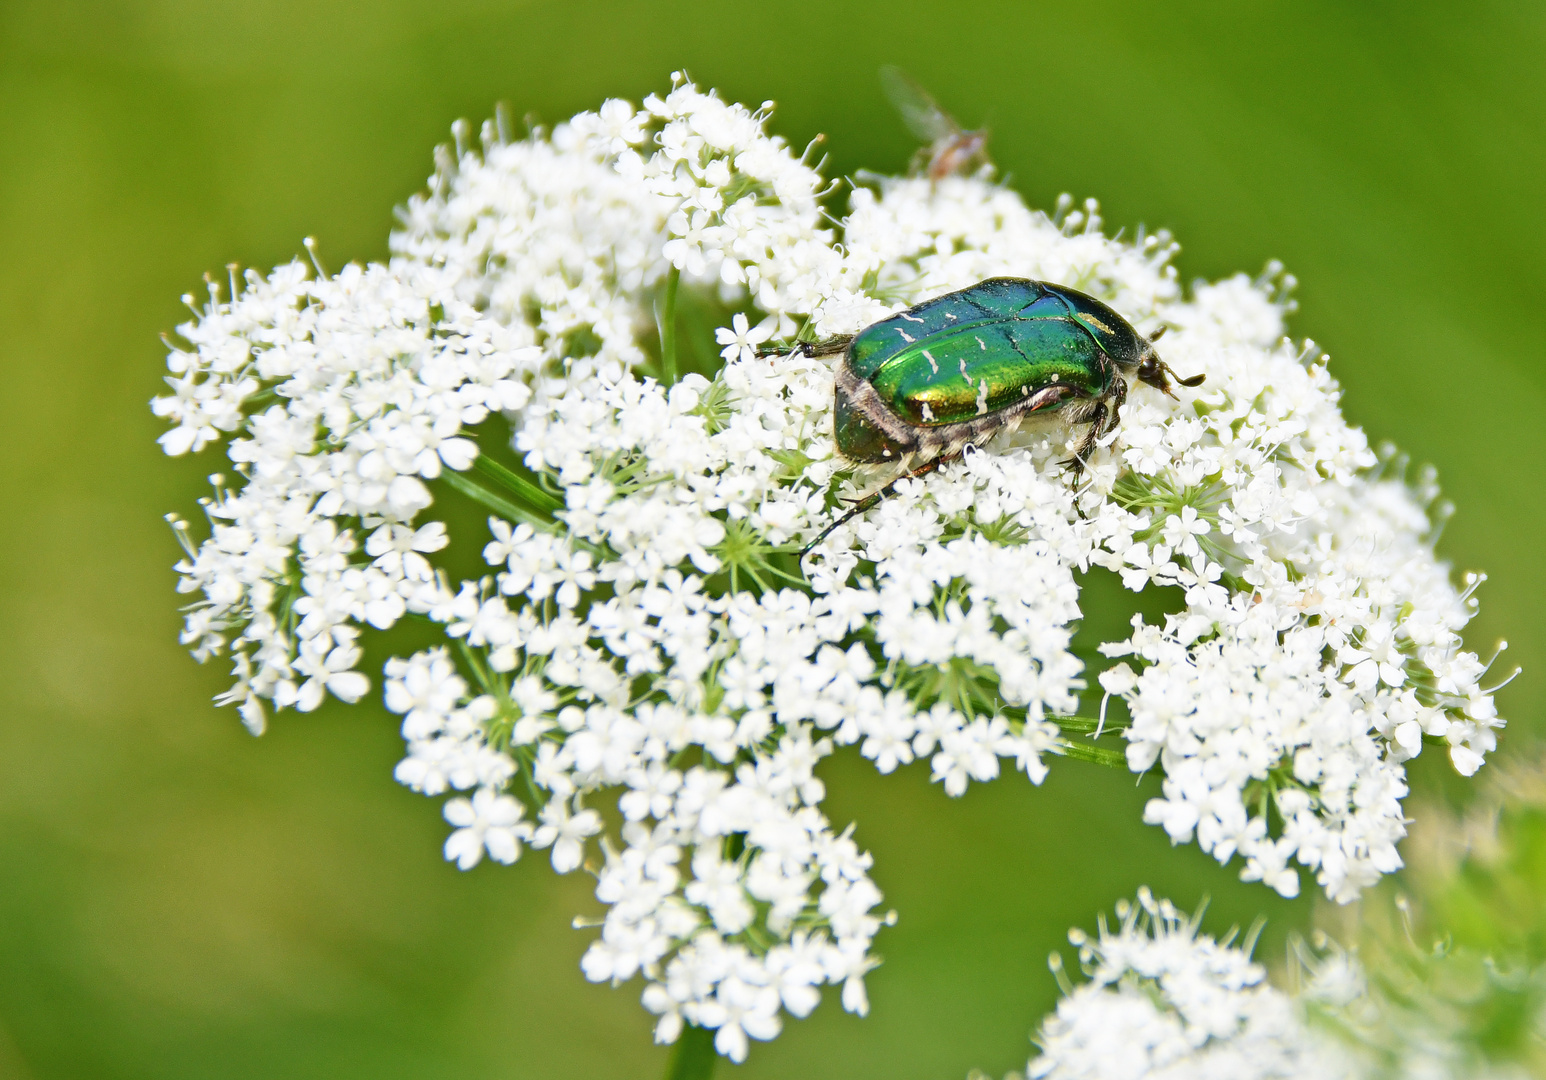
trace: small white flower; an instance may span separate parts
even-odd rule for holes
[[[566,800],[554,797],[544,806],[540,816],[541,823],[532,835],[532,846],[539,848],[552,847],[551,862],[558,873],[567,873],[581,866],[584,855],[584,840],[601,830],[601,817],[593,810],[585,809],[573,814]]]
[[[467,871],[480,861],[485,851],[496,861],[507,864],[515,862],[520,856],[521,842],[531,836],[531,825],[521,820],[524,810],[517,801],[482,787],[470,799],[460,798],[450,800],[444,807],[445,820],[458,827],[445,841],[445,857]]]
[[[738,313],[732,318],[732,328],[718,328],[715,332],[717,342],[722,345],[721,356],[726,360],[750,361],[754,359],[758,348],[772,336],[774,326],[767,320],[752,328],[745,314]]]
[[[1166,546],[1170,549],[1188,557],[1194,558],[1200,555],[1201,551],[1196,538],[1208,534],[1212,529],[1211,523],[1199,516],[1195,508],[1189,505],[1183,507],[1179,515],[1174,514],[1167,516],[1162,531]]]

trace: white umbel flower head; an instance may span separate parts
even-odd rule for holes
[[[1185,917],[1170,903],[1140,889],[1137,904],[1118,904],[1119,927],[1112,931],[1102,917],[1095,940],[1076,930],[1069,933],[1089,980],[1075,988],[1065,983],[1066,995],[1036,1036],[1042,1052],[1028,1065],[1027,1080],[1332,1080],[1362,1076],[1360,1062],[1341,1046],[1307,1026],[1299,1002],[1266,982],[1264,969],[1249,958],[1249,947],[1235,947],[1198,932],[1199,916]]]
[[[300,261],[211,290],[169,357],[168,454],[224,442],[236,476],[215,478],[208,533],[177,567],[190,605],[183,639],[200,658],[229,654],[236,682],[223,697],[258,731],[273,710],[363,697],[359,634],[418,615],[442,631],[445,643],[386,664],[385,703],[405,719],[400,781],[432,797],[453,791],[447,856],[465,867],[541,847],[559,872],[590,866],[607,913],[582,968],[595,981],[642,979],[660,1039],[674,1040],[684,1022],[715,1029],[718,1049],[734,1059],[813,1006],[816,986],[842,983],[844,1007],[862,1013],[881,896],[853,834],[827,821],[816,765],[837,746],[854,745],[883,772],[923,759],[949,795],[1015,770],[1040,783],[1056,753],[1107,759],[1166,778],[1145,818],[1288,895],[1306,866],[1338,901],[1398,865],[1404,761],[1435,741],[1469,774],[1502,725],[1459,634],[1475,607],[1432,554],[1429,477],[1412,486],[1341,417],[1324,355],[1284,340],[1281,273],[1180,290],[1167,236],[1104,237],[1093,203],[1044,215],[982,173],[854,188],[840,223],[822,212],[834,186],[749,111],[677,78],[669,95],[606,105],[518,142],[486,123],[477,147],[460,124],[425,194],[409,201],[388,262],[323,274]],[[1002,274],[1062,282],[1102,297],[1146,333],[1168,326],[1167,361],[1208,381],[1175,401],[1139,385],[1079,484],[1061,467],[1068,430],[1030,425],[915,480],[799,557],[849,497],[893,478],[834,455],[832,360],[761,348],[851,332],[910,304]],[[1096,676],[1133,714],[1124,757],[1079,736],[1096,725],[1073,716],[1090,679],[1069,645],[1080,614],[1079,574],[1098,566],[1133,588],[1180,586],[1184,607],[1104,649],[1122,660]],[[487,575],[453,581],[440,559],[452,538],[433,512],[441,499],[470,499],[494,515],[480,537]],[[678,340],[687,306],[719,329]],[[617,797],[623,825],[607,829],[601,798]]]

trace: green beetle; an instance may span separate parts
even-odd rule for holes
[[[844,353],[835,377],[835,437],[839,452],[853,461],[870,463],[947,459],[1032,416],[1058,414],[1070,424],[1089,427],[1070,465],[1078,469],[1099,440],[1116,425],[1131,376],[1173,397],[1170,380],[1174,373],[1156,354],[1151,343],[1106,304],[1066,286],[1015,278],[994,278],[923,303],[875,323],[850,338],[835,339],[806,349],[812,356]],[[1204,381],[1201,375],[1176,381],[1189,388]]]
[[[1115,427],[1132,377],[1173,397],[1170,379],[1176,375],[1156,354],[1151,343],[1106,304],[1067,286],[1016,278],[994,278],[920,304],[868,326],[856,335],[802,347],[809,356],[843,354],[836,371],[834,434],[838,451],[852,462],[922,464],[906,475],[920,475],[1028,418],[1054,415],[1088,429],[1068,465],[1079,472],[1098,441]],[[832,526],[868,509],[892,489],[889,485]],[[1203,375],[1175,381],[1188,388],[1202,383]]]

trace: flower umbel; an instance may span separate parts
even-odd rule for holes
[[[815,1006],[820,985],[841,983],[843,1007],[862,1014],[881,897],[852,831],[827,821],[817,764],[837,746],[854,745],[884,773],[921,757],[952,796],[1011,767],[1041,783],[1050,753],[1122,761],[1078,732],[1124,736],[1127,766],[1165,774],[1145,818],[1291,896],[1304,866],[1339,901],[1401,864],[1403,762],[1437,740],[1463,773],[1475,772],[1500,725],[1478,661],[1458,638],[1476,603],[1432,553],[1432,477],[1406,482],[1400,458],[1378,454],[1342,419],[1324,355],[1284,339],[1281,272],[1180,290],[1168,237],[1105,238],[1094,205],[1040,214],[989,175],[891,179],[853,189],[840,223],[822,214],[834,187],[749,110],[680,81],[639,108],[618,100],[519,142],[487,123],[476,147],[463,126],[391,239],[392,260],[324,276],[299,261],[211,291],[171,354],[164,449],[178,455],[224,440],[237,476],[216,478],[209,533],[178,566],[190,605],[183,639],[201,659],[229,653],[236,682],[224,696],[256,732],[270,710],[364,697],[359,634],[415,616],[440,629],[444,643],[386,664],[385,697],[409,744],[396,778],[429,796],[449,792],[447,856],[463,867],[545,849],[559,873],[589,866],[607,913],[582,965],[588,979],[620,983],[640,975],[663,1042],[696,1024],[733,1060]],[[1178,401],[1139,386],[1079,485],[1062,472],[1067,430],[1031,424],[916,480],[799,556],[850,497],[895,477],[834,456],[832,361],[765,347],[853,332],[909,304],[1003,274],[1061,282],[1102,297],[1144,331],[1168,327],[1167,362],[1208,382]],[[1087,675],[1069,647],[1080,613],[1079,575],[1098,566],[1129,587],[1179,586],[1183,608],[1102,648],[1120,661],[1097,678],[1133,715],[1123,730],[1075,718]],[[440,497],[469,498],[491,512],[482,578],[453,581],[440,554],[451,538],[431,512]],[[690,306],[719,325],[693,339],[680,312]]]
[[[1546,1058],[1546,964],[1543,958],[1542,843],[1546,836],[1546,770],[1540,757],[1507,763],[1463,819],[1440,807],[1428,807],[1414,831],[1415,863],[1399,882],[1411,892],[1396,892],[1387,881],[1337,930],[1342,944],[1324,931],[1290,941],[1285,988],[1269,985],[1262,967],[1250,961],[1249,942],[1239,948],[1198,933],[1198,916],[1187,918],[1141,890],[1138,905],[1118,904],[1120,928],[1113,933],[1102,918],[1097,939],[1070,932],[1089,980],[1075,989],[1052,957],[1065,997],[1039,1028],[1040,1055],[1030,1064],[1029,1077],[1129,1080],[1186,1077],[1393,1080],[1400,1078],[1518,1078],[1541,1075]]]
[[[1222,942],[1198,932],[1201,913],[1188,917],[1142,888],[1136,904],[1124,901],[1116,905],[1120,926],[1112,931],[1102,915],[1094,940],[1078,930],[1069,932],[1088,980],[1075,988],[1063,973],[1056,953],[1051,959],[1066,994],[1054,1013],[1044,1020],[1036,1037],[1042,1051],[1027,1067],[1027,1080],[1176,1080],[1199,1077],[1239,1080],[1300,1080],[1361,1076],[1354,1058],[1341,1045],[1307,1027],[1298,1002],[1266,982],[1264,968],[1250,959],[1252,940],[1234,947],[1232,934]]]

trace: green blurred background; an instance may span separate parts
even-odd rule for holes
[[[190,513],[218,459],[165,460],[145,402],[159,390],[164,354],[156,336],[185,318],[177,297],[231,260],[267,268],[315,233],[329,265],[384,256],[392,208],[421,186],[452,119],[486,117],[498,99],[550,123],[616,94],[638,100],[679,67],[743,102],[778,101],[775,128],[799,146],[824,131],[834,173],[902,167],[914,147],[875,77],[883,62],[904,65],[968,125],[989,124],[994,157],[1036,206],[1064,191],[1101,198],[1109,227],[1171,227],[1183,242],[1182,277],[1221,276],[1281,257],[1302,281],[1293,331],[1330,349],[1352,418],[1436,465],[1459,511],[1441,547],[1460,567],[1490,570],[1472,647],[1508,636],[1526,673],[1501,699],[1516,747],[1541,727],[1546,345],[1546,4],[1309,2],[1122,3],[928,2],[639,3],[383,0],[351,7],[293,0],[4,0],[0,19],[0,643],[0,1077],[638,1077],[662,1070],[634,985],[617,991],[584,983],[576,966],[590,934],[569,929],[571,915],[599,910],[580,875],[557,880],[541,857],[461,874],[441,860],[437,806],[391,782],[401,745],[394,720],[373,704],[284,717],[259,741],[209,703],[225,672],[196,666],[179,648],[167,509]],[[1212,893],[1211,929],[1270,915],[1260,955],[1280,957],[1284,934],[1311,918],[1311,898],[1287,904],[1137,822],[1150,789],[1094,766],[1061,762],[1041,790],[1013,777],[949,801],[918,767],[887,779],[845,756],[828,768],[833,819],[855,819],[900,925],[881,936],[869,1020],[850,1018],[831,1000],[729,1076],[944,1078],[1023,1065],[1029,1029],[1056,997],[1044,960],[1067,930],[1145,882],[1187,906]],[[1439,756],[1428,755],[1417,783],[1454,789]]]

